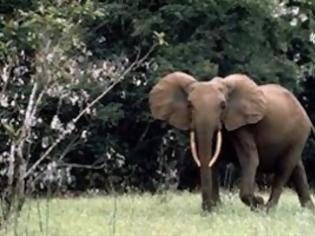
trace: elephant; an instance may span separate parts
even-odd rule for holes
[[[220,155],[222,141],[222,131],[226,132],[233,145],[241,171],[240,187],[239,195],[241,201],[253,210],[262,208],[268,211],[276,206],[285,185],[289,180],[293,181],[301,206],[314,210],[314,205],[312,200],[306,175],[301,156],[307,140],[312,130],[315,135],[315,130],[308,115],[294,94],[281,85],[273,84],[259,85],[244,73],[236,73],[221,77],[215,77],[208,81],[198,81],[192,76],[182,71],[175,71],[164,76],[151,89],[148,101],[152,115],[154,119],[164,121],[181,130],[190,130],[190,143],[192,155],[200,171],[201,196],[202,202],[201,206],[203,210],[210,211],[220,202],[219,187],[216,168],[216,161]],[[272,173],[273,177],[270,196],[266,204],[262,197],[255,193],[255,179],[256,173]]]

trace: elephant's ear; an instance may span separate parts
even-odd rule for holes
[[[149,95],[149,101],[151,112],[154,118],[167,121],[167,122],[175,127],[180,129],[185,130],[189,129],[191,117],[191,113],[189,109],[188,100],[187,101],[189,86],[197,81],[193,77],[185,73],[181,72],[174,72],[167,75],[160,80],[152,89]]]
[[[223,79],[224,85],[225,83],[227,87],[229,92],[226,110],[223,119],[224,124],[227,130],[234,130],[248,124],[252,124],[256,123],[261,120],[264,116],[266,112],[266,100],[265,96],[263,92],[260,88],[255,82],[245,75],[241,74],[233,74],[228,76]]]

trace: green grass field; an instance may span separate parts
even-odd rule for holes
[[[146,194],[142,195],[130,194],[116,197],[110,196],[85,197],[68,199],[34,200],[27,202],[20,218],[1,231],[0,235],[20,235],[35,236],[40,235],[63,236],[92,236],[115,235],[133,236],[148,235],[229,235],[297,235],[310,236],[315,234],[315,216],[311,212],[300,207],[296,194],[287,191],[282,195],[278,208],[268,214],[261,212],[252,212],[240,202],[237,194],[222,194],[222,205],[211,214],[206,214],[201,211],[199,193],[170,193],[155,195]]]

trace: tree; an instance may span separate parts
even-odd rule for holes
[[[81,26],[90,18],[101,16],[102,12],[98,11],[91,2],[64,5],[63,12],[49,2],[43,5],[39,4],[37,11],[16,11],[13,18],[4,23],[3,37],[7,40],[2,43],[3,68],[1,76],[2,82],[1,101],[2,109],[1,120],[5,145],[0,157],[8,162],[5,168],[6,186],[2,191],[3,218],[7,220],[15,209],[18,213],[23,205],[26,192],[32,190],[31,186],[37,184],[40,178],[57,181],[60,176],[53,176],[64,169],[67,176],[67,165],[63,165],[63,158],[69,150],[74,147],[75,143],[84,143],[87,137],[88,125],[83,121],[96,115],[94,105],[119,83],[134,69],[142,65],[155,46],[155,45],[142,57],[138,57],[129,63],[126,56],[120,55],[115,61],[103,60],[89,62],[92,55],[81,39]],[[61,106],[70,107],[71,117],[61,121],[60,117],[66,111],[61,111]],[[89,86],[96,89],[89,91],[84,87]],[[48,107],[52,108],[48,114]],[[46,162],[43,168],[42,162]],[[77,23],[78,19],[83,21]],[[27,61],[28,65],[23,64]],[[59,145],[63,141],[63,145]]]

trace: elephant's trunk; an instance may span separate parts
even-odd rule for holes
[[[198,151],[197,151],[195,139],[195,132],[191,130],[190,137],[190,141],[192,154],[194,159],[196,163],[200,168],[201,187],[202,199],[202,208],[205,210],[210,211],[212,207],[215,203],[215,196],[213,183],[214,183],[213,179],[214,177],[211,168],[219,156],[222,142],[222,137],[220,129],[217,131],[216,138],[217,138],[215,151],[212,157],[212,140],[214,136],[214,129],[206,125],[202,125],[196,128],[197,133],[197,137]]]
[[[196,128],[198,152],[197,151],[200,162],[200,172],[201,184],[202,204],[202,208],[205,210],[210,211],[215,202],[212,201],[213,189],[213,185],[212,187],[213,179],[211,167],[210,169],[208,165],[212,154],[212,140],[214,131],[215,130],[210,127],[206,125],[203,122],[203,124]]]

